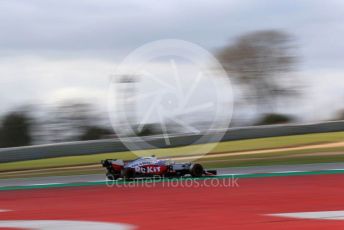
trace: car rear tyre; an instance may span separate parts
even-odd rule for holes
[[[202,165],[198,164],[195,164],[191,165],[190,169],[190,173],[192,177],[201,177],[203,174],[204,170]]]
[[[115,175],[111,173],[107,173],[106,176],[108,180],[117,180],[119,177],[119,175]]]

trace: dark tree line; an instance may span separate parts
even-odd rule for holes
[[[30,130],[31,128],[31,118],[26,115],[25,113],[21,112],[11,112],[4,116],[1,123],[0,132],[0,148],[9,147],[26,146],[31,144],[32,142],[32,138]]]
[[[33,108],[29,106],[24,109],[19,109],[16,111],[9,112],[0,118],[0,148],[24,146],[35,144],[55,143],[59,142],[78,141],[103,139],[112,137],[114,134],[111,127],[104,125],[99,122],[100,118],[96,115],[95,110],[90,104],[70,102],[66,102],[53,108],[42,116],[36,116],[37,108]]]

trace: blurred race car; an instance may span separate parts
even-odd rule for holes
[[[155,157],[142,157],[133,161],[125,163],[123,160],[112,159],[108,159],[101,161],[102,166],[107,169],[107,178],[111,180],[115,180],[119,178],[128,179],[132,179],[138,177],[181,177],[186,175],[190,175],[193,177],[198,177],[216,175],[218,171],[214,170],[205,170],[201,164],[195,163],[176,163],[169,160],[160,160]]]

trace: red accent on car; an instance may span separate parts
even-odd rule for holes
[[[114,164],[112,162],[112,168],[116,171],[121,171],[123,168],[123,166]]]

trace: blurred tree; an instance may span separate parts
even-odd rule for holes
[[[231,45],[225,47],[218,53],[218,57],[226,71],[241,85],[245,95],[249,102],[257,106],[257,112],[265,113],[274,111],[277,98],[295,95],[296,91],[290,84],[292,81],[286,73],[292,70],[296,63],[296,58],[293,54],[294,47],[292,43],[293,40],[291,36],[283,32],[275,30],[268,30],[249,33],[241,36]]]
[[[154,135],[163,134],[164,132],[161,127],[161,124],[157,123],[148,123],[150,124],[145,124],[140,131],[135,127],[134,126],[134,130],[137,130],[136,131],[135,135],[140,136],[149,136]]]
[[[92,127],[88,127],[86,128],[84,133],[81,135],[79,139],[82,140],[94,140],[103,139],[109,136],[115,134],[110,130],[105,128],[94,126]]]
[[[43,123],[44,129],[49,131],[51,137],[51,141],[55,142],[68,141],[74,141],[78,140],[88,132],[90,132],[89,127],[100,127],[101,126],[99,121],[100,119],[96,109],[91,104],[83,102],[67,101],[55,107],[49,112],[46,120]]]
[[[293,117],[281,114],[267,114],[263,116],[262,119],[257,122],[256,125],[264,125],[281,124],[288,123],[294,121],[294,119]]]
[[[31,144],[32,139],[30,131],[32,119],[25,113],[21,112],[11,112],[7,114],[3,117],[2,124],[0,135],[0,146],[3,147],[11,147],[26,146]]]
[[[344,109],[338,112],[337,113],[336,120],[344,120]]]

